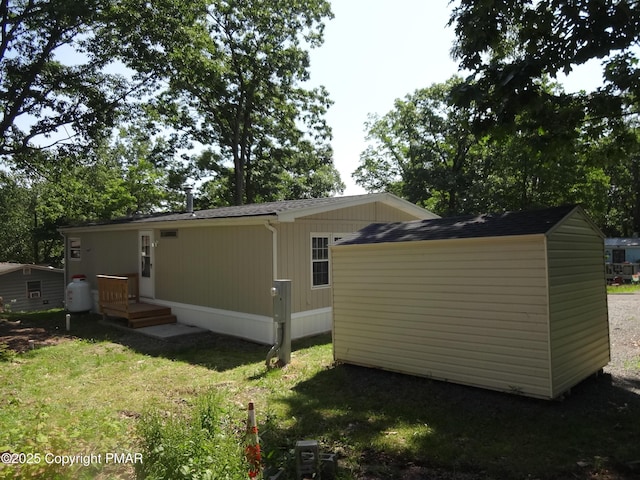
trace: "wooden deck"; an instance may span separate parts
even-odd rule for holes
[[[105,318],[114,317],[126,319],[129,327],[134,328],[165,324],[176,323],[176,316],[172,314],[171,308],[145,303],[139,301],[137,273],[116,276],[108,275],[98,275],[99,304],[101,312]]]

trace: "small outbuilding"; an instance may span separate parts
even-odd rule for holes
[[[62,307],[64,302],[64,270],[45,266],[15,263],[0,262],[0,308],[13,311],[36,311]]]
[[[604,236],[580,206],[565,206],[542,210],[369,225],[331,247],[333,266],[333,316],[334,356],[336,361],[400,372],[463,384],[547,399],[559,397],[587,377],[600,371],[610,360],[608,315],[604,265]]]

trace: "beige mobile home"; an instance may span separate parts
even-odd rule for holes
[[[546,399],[557,398],[582,380],[603,368],[610,360],[608,317],[603,255],[603,236],[580,207],[559,207],[545,210],[371,225],[331,247],[333,263],[334,360]]]
[[[168,308],[179,322],[264,343],[273,343],[272,301],[270,290],[274,279],[292,279],[292,337],[297,338],[331,330],[331,299],[332,271],[329,247],[334,241],[371,223],[436,218],[434,214],[390,194],[375,194],[346,197],[285,201],[182,213],[147,216],[97,224],[66,227],[61,230],[66,238],[66,275],[85,274],[90,281],[95,299],[99,294],[96,277],[106,275],[121,278],[133,273],[137,279],[136,295],[146,303]]]

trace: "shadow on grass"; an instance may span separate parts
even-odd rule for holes
[[[592,478],[623,479],[639,478],[634,462],[640,460],[640,396],[628,388],[639,383],[637,378],[619,379],[606,375],[588,379],[574,388],[572,395],[562,402],[551,402],[349,365],[338,365],[298,384],[293,394],[283,399],[296,423],[285,431],[273,432],[272,442],[316,437],[328,450],[344,452],[346,457],[358,460],[351,468],[360,478],[407,478],[417,469],[430,474],[430,478],[560,479],[567,478],[588,479]],[[431,471],[466,472],[460,477],[438,476]]]
[[[126,327],[125,320],[105,323],[100,315],[92,314],[72,314],[70,331],[66,331],[66,313],[63,309],[42,312],[11,313],[1,315],[6,321],[0,322],[0,341],[4,341],[12,349],[18,352],[26,351],[29,347],[29,340],[33,340],[38,347],[52,345],[73,338],[99,342],[108,341],[120,344],[142,354],[185,362],[205,367],[219,372],[264,360],[270,347],[208,332],[180,336],[165,340],[154,338]]]

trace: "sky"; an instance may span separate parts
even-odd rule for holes
[[[366,193],[361,187],[357,186],[351,176],[358,166],[360,153],[366,149],[365,124],[369,114],[383,115],[392,110],[395,99],[402,98],[418,89],[445,81],[458,72],[457,63],[449,55],[455,37],[453,27],[446,27],[452,10],[448,0],[330,0],[335,18],[325,22],[324,45],[310,51],[311,62],[309,86],[325,85],[334,103],[325,117],[333,132],[334,163],[346,185],[345,196]],[[590,64],[576,70],[564,81],[567,92],[583,88],[588,90],[600,84],[601,80],[597,64]]]

